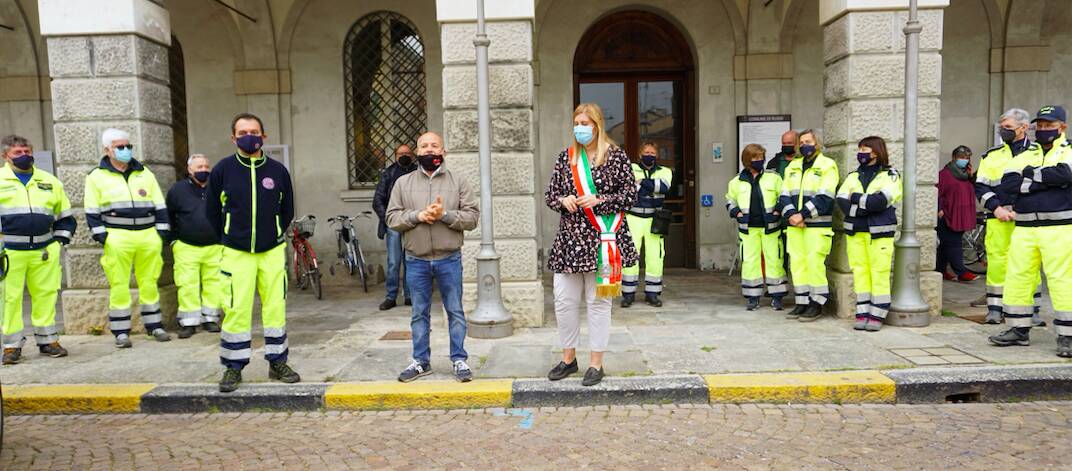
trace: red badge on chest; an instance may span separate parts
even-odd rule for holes
[[[146,197],[147,195],[147,191],[144,189],[140,189],[139,188],[138,193],[141,197]]]
[[[262,186],[266,189],[270,190],[274,189],[275,185],[275,184],[274,180],[270,177],[266,177],[262,179]]]

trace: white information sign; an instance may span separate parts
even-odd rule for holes
[[[33,155],[34,157],[34,166],[55,175],[54,160],[53,152],[49,150],[44,150],[34,149]]]
[[[282,163],[289,172],[291,171],[290,157],[289,150],[289,145],[282,144],[280,145],[264,145],[261,150],[269,157]]]
[[[766,161],[772,158],[781,150],[781,135],[791,129],[791,115],[746,115],[737,117],[738,141],[737,153],[734,157],[740,167],[739,158],[747,144],[760,144],[766,149]]]

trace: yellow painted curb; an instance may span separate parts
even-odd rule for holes
[[[5,411],[14,414],[63,414],[86,413],[139,413],[141,396],[155,388],[156,384],[77,384],[75,385],[49,385],[3,386],[3,400]]]
[[[781,403],[789,402],[798,403],[896,403],[896,387],[894,381],[876,371],[844,371],[842,372],[811,372],[789,373],[704,375],[709,390],[711,402],[746,403],[752,402]]]
[[[411,383],[391,382],[376,382],[337,384],[329,387],[324,396],[325,406],[329,409],[351,409],[374,410],[403,409],[448,409],[502,407],[510,407],[512,392],[512,380],[479,380],[463,383],[452,381],[420,381]]]

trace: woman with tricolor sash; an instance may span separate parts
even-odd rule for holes
[[[554,273],[553,284],[556,317],[563,358],[548,374],[550,381],[559,380],[579,371],[576,355],[580,334],[580,309],[583,300],[587,310],[590,362],[582,383],[585,387],[598,384],[604,376],[603,355],[607,348],[610,334],[612,300],[621,294],[622,267],[638,263],[638,256],[623,213],[635,203],[637,190],[628,155],[606,135],[602,110],[597,104],[581,103],[573,113],[573,143],[557,157],[545,196],[547,206],[560,214],[559,228],[548,257],[548,268]]]

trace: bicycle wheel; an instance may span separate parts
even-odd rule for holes
[[[299,290],[305,290],[308,286],[308,276],[307,278],[308,269],[305,264],[306,260],[303,247],[300,242],[294,245],[294,263],[295,277]]]
[[[358,268],[358,264],[355,250],[352,238],[351,241],[346,244],[346,255],[345,257],[347,265],[349,275],[353,276]]]
[[[976,228],[965,233],[963,237],[963,249],[964,263],[970,272],[978,275],[982,275],[986,273],[987,264],[985,246],[985,226],[977,226]]]
[[[360,276],[362,287],[364,292],[368,293],[368,275],[366,263],[358,242],[354,240],[352,245],[355,253],[355,258],[358,272]]]
[[[318,269],[313,269],[309,274],[310,284],[317,299],[322,299],[321,274]]]

